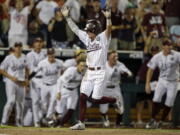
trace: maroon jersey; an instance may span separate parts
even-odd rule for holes
[[[154,31],[155,32],[158,34],[154,35],[158,38],[163,36],[163,35],[165,31],[165,18],[164,14],[160,13],[156,14],[152,13],[149,13],[145,14],[145,15],[143,19],[142,25],[146,27],[147,29],[147,35],[149,35],[149,33]]]

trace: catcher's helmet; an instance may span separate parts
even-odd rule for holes
[[[97,35],[98,34],[101,32],[101,24],[98,20],[92,19],[90,20],[88,20],[86,24],[86,26],[84,30],[87,31],[91,32]]]

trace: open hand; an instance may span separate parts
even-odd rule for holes
[[[67,6],[63,6],[61,10],[61,14],[62,13],[64,17],[68,17],[69,13],[69,8]]]
[[[107,10],[103,11],[102,12],[106,18],[110,18],[111,16],[111,9],[105,9]]]

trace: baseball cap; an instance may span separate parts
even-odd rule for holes
[[[47,52],[48,55],[55,54],[55,52],[54,48],[49,48],[48,47]]]
[[[172,44],[173,43],[169,40],[165,40],[162,42],[163,46],[168,45],[166,46],[171,46]]]
[[[15,42],[14,45],[14,47],[22,47],[22,42]]]
[[[79,49],[75,51],[75,56],[79,56],[81,53],[85,53],[85,50]]]
[[[33,43],[38,42],[42,42],[43,41],[41,37],[37,37],[33,39]]]
[[[156,46],[152,46],[151,48],[151,51],[159,51],[159,47],[155,45]]]

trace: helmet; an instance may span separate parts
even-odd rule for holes
[[[84,30],[87,31],[91,32],[97,35],[98,34],[101,32],[101,24],[98,20],[92,19],[90,20],[88,20],[86,24],[86,26]]]

